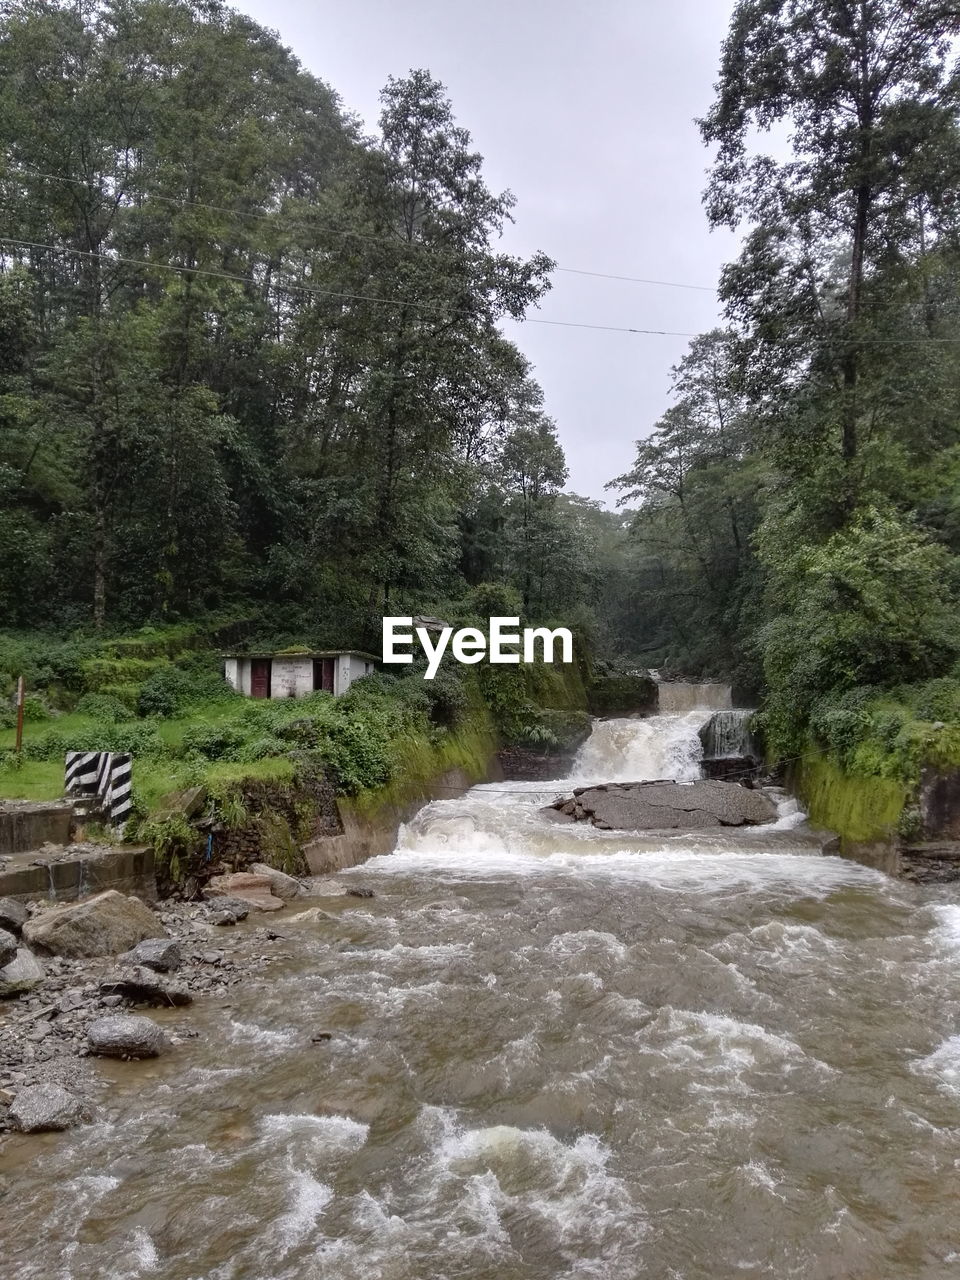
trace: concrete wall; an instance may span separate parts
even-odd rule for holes
[[[39,849],[45,843],[62,845],[69,842],[74,815],[72,802],[31,803],[11,802],[5,805],[0,801],[0,854],[9,855],[23,851]]]
[[[273,657],[271,668],[271,698],[278,699],[305,696],[313,691],[313,659],[301,656]]]
[[[434,778],[420,795],[401,805],[386,804],[369,816],[358,816],[348,801],[338,800],[337,805],[343,830],[341,834],[321,836],[302,847],[312,875],[324,875],[363,863],[370,858],[390,853],[395,849],[400,826],[411,818],[426,804],[435,799],[448,799],[469,789],[475,782],[463,768],[453,768]],[[500,774],[493,760],[487,780],[492,780]]]
[[[271,661],[271,698],[277,699],[306,696],[314,691],[313,657],[292,655],[273,657]],[[353,681],[374,670],[374,662],[350,654],[340,654],[334,660],[334,695],[337,696],[347,691]],[[243,694],[250,696],[252,688],[252,660],[248,658],[227,658],[225,662],[225,679]]]
[[[13,864],[0,873],[0,896],[26,900],[43,899],[61,901],[70,901],[110,889],[137,895],[151,901],[157,898],[154,855],[151,848],[129,846],[82,851],[75,855],[39,857],[29,863]]]

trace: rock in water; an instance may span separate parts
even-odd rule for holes
[[[256,863],[250,869],[252,873],[266,877],[270,883],[271,892],[276,896],[286,900],[291,900],[301,895],[302,887],[299,881],[283,872],[264,864]]]
[[[216,903],[218,897],[231,897],[241,899],[248,907],[263,911],[280,910],[284,904],[283,899],[273,895],[271,879],[267,875],[238,872],[226,875],[212,877],[208,885],[204,890],[204,895]]]
[[[141,966],[132,966],[104,976],[99,983],[99,990],[106,995],[118,995],[134,1003],[148,1003],[163,1006],[180,1006],[192,1003],[192,997],[184,988],[166,983],[153,971]]]
[[[88,1118],[84,1103],[60,1086],[52,1083],[44,1083],[19,1090],[10,1107],[9,1118],[15,1129],[25,1133],[64,1130]]]
[[[158,1056],[168,1044],[160,1027],[148,1018],[136,1015],[111,1015],[97,1019],[88,1026],[87,1037],[91,1051],[96,1055],[124,1058],[140,1058]]]
[[[547,812],[555,811],[568,820],[581,821],[586,820],[603,829],[632,831],[673,829],[686,830],[761,824],[773,821],[777,814],[776,804],[762,792],[746,788],[736,783],[719,781],[700,781],[692,783],[652,782],[606,784],[578,789],[571,796],[558,800]]]
[[[18,948],[18,942],[15,935],[0,927],[0,969],[7,965],[15,958]]]
[[[151,938],[138,943],[136,947],[120,956],[119,960],[138,966],[144,966],[158,972],[171,972],[179,968],[182,962],[182,955],[178,944],[173,938]]]
[[[33,989],[43,980],[44,970],[34,955],[26,947],[20,947],[14,959],[0,970],[0,998],[7,998],[17,996]]]
[[[0,898],[0,927],[18,936],[21,934],[23,926],[29,918],[30,913],[24,905],[14,899],[6,898]]]
[[[207,903],[214,915],[229,914],[232,918],[232,924],[244,919],[249,915],[250,904],[244,900],[234,897],[211,896]]]
[[[287,923],[306,923],[317,924],[326,921],[334,921],[337,917],[319,907],[313,907],[300,912],[293,916],[288,918]]]
[[[109,890],[85,901],[49,909],[32,918],[24,927],[24,938],[39,950],[66,957],[77,958],[116,954],[128,950],[144,939],[166,937],[165,931],[152,911],[137,898]]]

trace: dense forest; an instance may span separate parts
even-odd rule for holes
[[[525,357],[498,331],[502,317],[520,318],[549,288],[547,257],[519,261],[496,248],[513,197],[488,190],[467,132],[457,125],[442,86],[421,70],[386,84],[377,137],[365,137],[330,88],[308,74],[274,36],[218,3],[159,0],[28,3],[7,6],[0,42],[0,195],[3,265],[0,283],[0,615],[7,626],[127,627],[220,609],[268,608],[272,621],[335,643],[365,639],[391,601],[422,610],[489,579],[511,584],[534,615],[571,609],[583,595],[571,546],[597,506],[557,496],[567,477],[564,456]]]
[[[953,60],[960,14],[938,0],[743,0],[735,8],[702,136],[713,163],[704,202],[709,223],[741,229],[742,253],[722,274],[723,325],[695,339],[675,372],[673,401],[657,424],[636,423],[637,459],[611,486],[616,511],[568,492],[565,456],[528,362],[498,325],[524,316],[549,290],[549,258],[516,259],[497,248],[513,197],[492,191],[443,87],[423,70],[387,83],[375,137],[268,32],[214,0],[21,0],[5,7],[0,34],[0,617],[5,627],[106,633],[211,614],[260,618],[277,633],[321,643],[373,644],[383,611],[439,612],[496,583],[528,618],[566,620],[593,652],[633,664],[731,678],[751,697],[765,697],[768,741],[781,754],[800,749],[810,733],[841,753],[869,729],[890,746],[909,717],[960,719],[960,380],[960,78]]]

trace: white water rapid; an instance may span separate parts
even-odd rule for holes
[[[95,1122],[62,1135],[6,1139],[0,1150],[0,1275],[3,1280],[720,1280],[947,1280],[960,1274],[960,906],[953,886],[924,890],[821,852],[787,801],[779,824],[751,831],[630,835],[547,821],[540,806],[584,781],[698,776],[699,726],[716,707],[711,703],[654,719],[600,722],[564,783],[495,783],[428,806],[403,829],[397,851],[342,874],[306,919],[299,901],[268,918],[276,940],[266,941],[261,918],[211,934],[204,946],[273,958],[222,999],[204,998],[191,1009],[152,1012],[179,1040],[156,1062],[109,1064]],[[342,895],[346,886],[373,891],[364,899]]]

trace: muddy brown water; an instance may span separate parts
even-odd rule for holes
[[[429,806],[402,834],[398,851],[346,874],[377,896],[339,901],[335,919],[317,924],[279,922],[284,957],[223,1000],[198,1002],[188,1020],[200,1033],[154,1063],[104,1065],[113,1083],[94,1123],[65,1135],[13,1140],[2,1153],[7,1192],[0,1200],[2,1275],[20,1280],[163,1277],[179,1280],[482,1280],[771,1278],[933,1280],[960,1274],[960,908],[947,890],[921,891],[844,860],[823,857],[787,806],[776,831],[661,839],[545,825],[537,808],[557,787],[503,783]],[[580,760],[580,776],[696,774],[695,715],[600,725]]]

